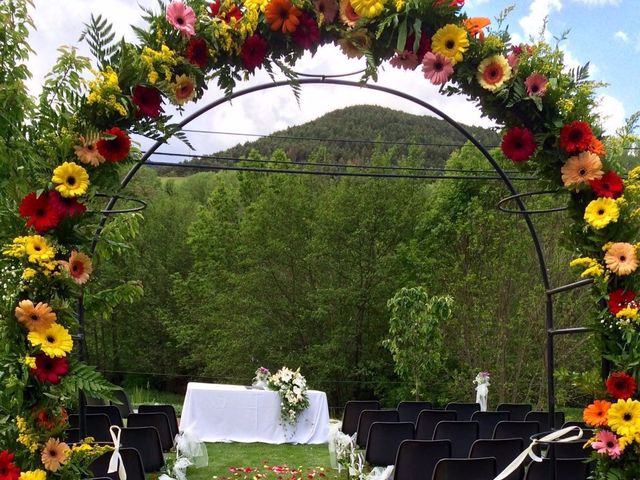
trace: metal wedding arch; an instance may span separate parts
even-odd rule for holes
[[[402,98],[424,108],[446,122],[468,140],[489,162],[511,194],[500,201],[497,207],[504,212],[522,215],[532,239],[539,267],[540,280],[544,288],[546,305],[545,315],[547,398],[550,425],[557,429],[560,425],[555,425],[554,340],[557,335],[584,333],[591,330],[585,327],[555,328],[553,303],[554,295],[592,284],[594,279],[589,278],[558,287],[551,287],[545,256],[539,236],[532,219],[532,215],[548,213],[566,209],[562,207],[539,210],[527,210],[522,198],[553,192],[519,192],[506,171],[502,168],[489,152],[469,131],[441,110],[422,100],[406,93],[387,87],[342,79],[357,72],[345,75],[302,75],[295,83],[299,85],[334,85],[369,89]],[[193,121],[217,107],[240,97],[258,92],[294,84],[290,79],[261,84],[237,91],[205,105],[186,117],[178,124],[173,132],[158,140],[150,147],[136,164],[131,167],[120,183],[119,192],[124,189],[142,166],[148,163],[151,156],[175,134]],[[132,200],[115,193],[110,199],[102,212],[102,218],[95,232],[90,252],[94,251],[109,215],[140,210],[144,205],[130,209],[116,210],[115,205],[119,199]],[[86,356],[84,310],[82,297],[78,305],[78,313],[80,328],[81,356]],[[508,210],[504,205],[509,202],[513,202],[517,208]]]

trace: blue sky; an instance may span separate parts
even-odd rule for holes
[[[545,17],[549,19],[546,37],[550,41],[565,30],[572,29],[569,38],[562,45],[566,52],[566,64],[577,65],[592,61],[592,77],[611,84],[599,91],[601,98],[600,114],[607,117],[604,124],[607,131],[612,134],[632,112],[640,110],[640,97],[637,86],[640,81],[640,0],[467,0],[464,10],[471,16],[485,16],[492,19],[507,5],[514,4],[515,8],[506,21],[517,43],[539,33]],[[225,104],[189,125],[193,129],[266,134],[309,121],[333,110],[356,104],[375,104],[423,115],[427,113],[422,108],[394,97],[367,90],[323,85],[303,87],[299,105],[288,88],[275,89],[235,100],[233,104]],[[118,34],[133,40],[130,24],[142,25],[138,4],[157,10],[157,0],[64,0],[58,1],[36,0],[32,14],[37,30],[32,34],[31,45],[37,54],[30,59],[29,66],[34,75],[29,88],[37,94],[44,76],[54,62],[59,45],[77,46],[81,53],[87,54],[86,46],[76,41],[91,14],[101,14],[112,21]],[[422,75],[419,69],[411,72],[396,69],[384,64],[377,83],[409,93],[432,104],[462,123],[483,126],[493,126],[476,107],[463,97],[443,97]],[[345,58],[335,46],[323,46],[314,57],[307,55],[298,62],[295,70],[308,73],[335,74],[355,71],[364,68],[363,61]],[[204,135],[190,133],[190,139],[200,153],[215,152],[253,138],[224,135]],[[237,88],[270,82],[269,77],[261,71]],[[218,99],[223,93],[211,84],[209,90],[199,105]],[[186,152],[181,143],[173,143],[163,148],[175,152]],[[195,104],[188,104],[185,115],[195,110]]]

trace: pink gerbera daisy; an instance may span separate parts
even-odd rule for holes
[[[175,1],[170,3],[166,10],[166,19],[172,26],[187,36],[191,36],[195,34],[195,26],[196,16],[194,10],[190,7],[179,1]]]
[[[529,96],[538,96],[543,97],[546,90],[548,82],[547,78],[543,75],[538,73],[534,73],[529,75],[525,81],[525,85]]]
[[[596,453],[606,454],[610,457],[614,459],[619,458],[622,452],[621,448],[619,444],[618,439],[615,434],[606,430],[602,430],[598,432],[596,437],[596,441],[592,443],[592,448],[598,452]]]
[[[440,85],[446,83],[453,71],[452,63],[450,58],[442,55],[439,53],[427,52],[424,56],[422,63],[423,65],[423,70],[425,78],[430,80],[433,85]]]
[[[412,70],[416,68],[420,63],[417,56],[414,52],[407,50],[402,51],[396,50],[394,57],[390,60],[390,64],[394,67],[408,70]]]

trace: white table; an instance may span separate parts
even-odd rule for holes
[[[327,398],[324,392],[311,390],[307,391],[310,403],[309,407],[298,416],[297,425],[284,428],[280,422],[280,398],[277,392],[252,389],[241,386],[189,382],[181,415],[180,430],[188,430],[196,434],[202,442],[261,442],[273,444],[289,443],[312,444],[328,443],[329,419]]]

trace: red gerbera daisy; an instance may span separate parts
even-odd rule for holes
[[[13,463],[14,455],[7,450],[3,450],[0,454],[0,480],[18,480],[20,475],[20,468]]]
[[[86,210],[86,206],[76,200],[78,199],[72,198],[62,197],[58,191],[51,191],[49,194],[49,201],[60,217],[64,217],[78,215],[84,213]]]
[[[320,40],[320,33],[316,22],[311,15],[303,12],[299,19],[299,24],[296,30],[291,35],[294,42],[304,49],[309,49],[318,44]]]
[[[574,121],[564,126],[563,126],[560,132],[560,147],[564,149],[567,153],[579,153],[588,150],[592,142],[594,135],[588,123],[583,121]]]
[[[522,162],[528,160],[534,152],[536,148],[535,138],[532,132],[526,128],[514,127],[509,130],[502,139],[501,148],[505,156],[515,162]]]
[[[622,289],[618,289],[613,291],[609,295],[608,303],[609,311],[614,315],[615,315],[624,308],[637,297],[634,291],[626,291]]]
[[[161,109],[162,97],[160,92],[157,88],[141,85],[137,85],[133,90],[132,101],[137,107],[137,116],[144,116],[154,118],[158,117],[163,110]]]
[[[203,39],[197,38],[192,38],[187,46],[186,53],[186,57],[189,61],[191,63],[198,66],[201,70],[204,68],[208,60],[209,56],[208,46],[207,42]]]
[[[236,22],[240,20],[243,16],[243,14],[239,7],[237,5],[233,5],[226,14],[225,17],[225,21],[229,24],[233,18]]]
[[[221,7],[221,1],[219,0],[214,1],[216,2],[212,2],[209,4],[210,12],[211,16],[213,17],[217,16]]]
[[[60,378],[68,373],[69,369],[69,365],[67,359],[63,357],[59,358],[53,358],[46,355],[43,353],[35,355],[36,368],[31,370],[31,372],[36,378],[42,382],[49,382],[53,384],[57,384],[60,382]]]
[[[31,192],[22,199],[19,209],[20,216],[28,219],[26,223],[28,227],[33,226],[38,233],[42,233],[47,230],[54,228],[58,225],[60,218],[59,213],[50,201],[50,195],[48,191],[37,196],[35,192]]]
[[[609,394],[616,398],[625,400],[632,397],[636,392],[637,384],[635,379],[624,372],[614,372],[609,377],[606,383],[607,390]]]
[[[118,162],[124,159],[128,156],[130,150],[131,142],[128,136],[119,127],[114,127],[102,133],[114,138],[109,139],[102,139],[97,142],[97,147],[99,152],[107,161]]]
[[[592,189],[598,197],[618,198],[622,193],[624,189],[624,185],[623,181],[615,171],[608,171],[599,179],[592,180],[589,182]]]
[[[263,63],[266,55],[268,45],[265,39],[258,34],[253,34],[245,40],[241,50],[241,59],[244,66],[249,72],[252,72]]]
[[[429,36],[423,31],[421,35],[417,51],[415,52],[419,62],[422,62],[424,56],[427,52],[431,51],[431,40]],[[404,50],[413,51],[415,40],[415,33],[411,33],[407,38],[405,44]]]

